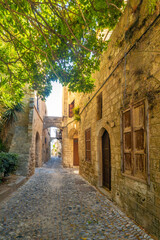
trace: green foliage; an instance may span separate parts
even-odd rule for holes
[[[153,14],[155,10],[156,5],[158,1],[159,0],[148,0],[148,6],[149,14]]]
[[[22,112],[24,108],[23,103],[16,103],[18,104],[11,106],[13,107],[5,107],[5,110],[2,115],[0,121],[0,129],[1,131],[2,127],[5,127],[12,123],[12,122],[17,120],[17,118],[16,113],[21,112]]]
[[[99,69],[101,52],[107,48],[107,42],[103,42],[103,36],[97,33],[103,32],[103,29],[113,29],[122,13],[124,6],[124,0],[112,0],[108,1],[104,0],[72,0],[68,1],[64,0],[41,1],[29,0],[2,0],[0,4],[0,17],[1,21],[0,28],[0,67],[1,71],[0,88],[0,101],[5,103],[10,101],[14,105],[22,99],[24,92],[24,87],[26,83],[33,89],[38,91],[38,95],[43,99],[49,95],[51,91],[51,81],[55,81],[59,80],[63,85],[68,85],[70,91],[90,92],[94,86],[94,81],[91,77],[92,72]]]
[[[1,151],[6,152],[6,148],[1,139],[0,140],[0,152],[3,152]]]
[[[10,153],[0,152],[0,174],[2,175],[3,172],[5,177],[6,176],[10,174],[11,173],[15,172],[18,166],[18,155],[16,154]]]
[[[53,145],[53,149],[57,148],[56,147],[54,143]]]
[[[58,156],[61,157],[61,152],[58,152]]]
[[[2,177],[2,176],[5,170],[2,159],[0,159],[0,182]]]
[[[80,109],[80,107],[78,106],[74,108],[73,107],[73,111],[72,109],[74,115],[79,115]]]
[[[72,109],[74,115],[74,119],[77,121],[80,121],[81,117],[80,119],[80,110],[79,106],[74,108],[73,107],[73,111]]]

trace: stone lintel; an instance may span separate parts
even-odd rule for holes
[[[55,117],[45,116],[43,119],[43,129],[49,128],[50,127],[54,127],[61,128],[62,126],[62,117]]]

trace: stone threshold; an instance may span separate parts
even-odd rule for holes
[[[113,201],[111,194],[111,192],[105,188],[103,187],[96,187],[99,192],[104,195],[111,201]]]
[[[0,184],[0,202],[4,201],[8,196],[9,198],[9,195],[15,191],[27,181],[27,178],[24,176],[10,175],[12,176],[7,177],[4,182]]]

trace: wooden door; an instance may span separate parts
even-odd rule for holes
[[[78,139],[76,138],[74,139],[73,140],[73,165],[75,166],[79,166],[79,162],[78,147]]]
[[[110,142],[109,135],[107,131],[105,131],[102,137],[102,163],[103,179],[103,186],[109,188],[107,189],[111,190],[111,161],[110,146]]]

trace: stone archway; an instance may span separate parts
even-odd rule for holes
[[[70,128],[68,135],[69,139],[77,138],[78,137],[78,133],[77,129],[73,128],[71,130]]]
[[[106,189],[111,190],[111,156],[110,152],[111,154],[110,145],[110,140],[108,132],[105,130],[102,136],[102,183],[103,187],[108,188]]]
[[[39,163],[40,153],[40,136],[38,132],[36,133],[35,144],[35,167],[39,167]]]
[[[98,169],[98,185],[99,187],[103,187],[103,186],[108,188],[108,190],[111,190],[111,145],[110,133],[106,127],[101,127],[101,128],[98,133],[97,140],[97,151]],[[110,181],[109,184],[110,185],[104,186],[107,184],[104,184],[104,175],[106,170],[107,173],[107,168],[105,171],[104,168],[104,167],[108,167],[106,166],[104,166],[104,163],[105,153],[103,153],[102,148],[104,145],[104,148],[109,148],[108,157],[109,157],[108,161],[110,162],[106,163],[110,169],[108,172],[109,176],[108,180]],[[105,143],[105,141],[107,141],[106,144]],[[107,147],[106,145],[107,143],[108,145]]]

